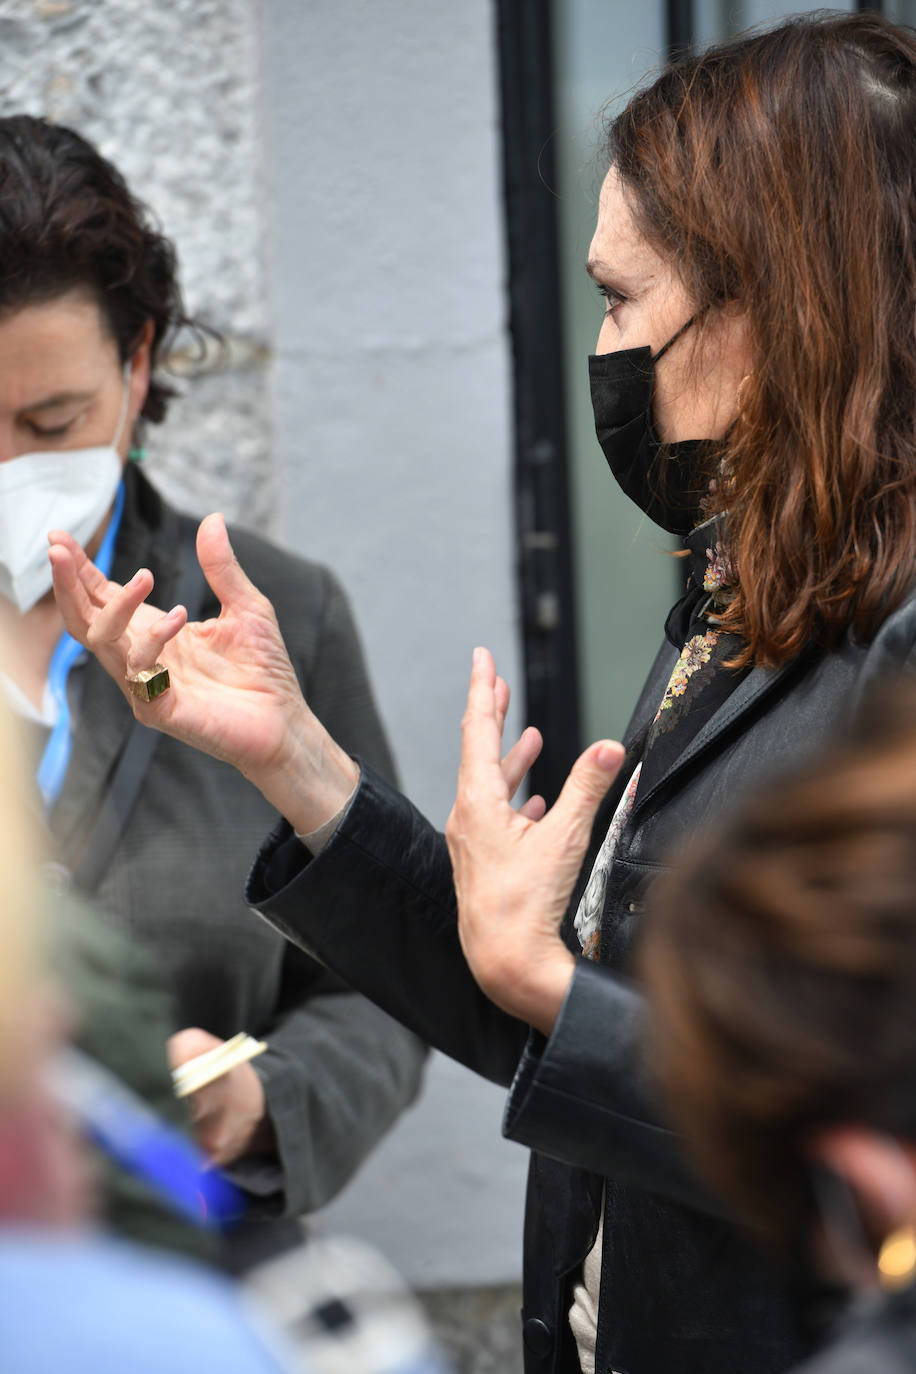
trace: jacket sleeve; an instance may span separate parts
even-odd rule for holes
[[[590,1172],[669,1196],[688,1206],[724,1215],[724,1208],[697,1179],[684,1156],[680,1141],[657,1105],[643,1055],[646,1002],[637,989],[602,966],[581,958],[549,1040],[531,1030],[508,1098],[502,1133],[534,1150]]]
[[[273,1022],[265,1033],[270,1048],[252,1064],[262,1081],[276,1142],[276,1158],[241,1160],[234,1175],[253,1195],[261,1195],[263,1210],[295,1215],[323,1206],[338,1192],[418,1092],[428,1047],[414,1034],[297,947],[288,945],[284,956],[281,991]],[[307,651],[295,652],[296,622],[290,605],[281,616],[281,627],[289,636],[300,681],[314,711],[345,750],[364,754],[385,775],[394,779],[395,765],[374,699],[360,643],[347,598],[336,578],[326,569],[314,569],[320,580],[320,597],[309,632],[314,637]]]
[[[297,1216],[325,1205],[347,1182],[404,1109],[415,1099],[420,1087],[427,1047],[407,1029],[292,945],[284,959],[284,991],[291,1003],[279,1006],[274,1022],[264,1033],[270,1048],[253,1063],[262,1081],[276,1141],[276,1160],[244,1160],[234,1176],[253,1193],[264,1194],[263,1210]]]
[[[451,866],[445,842],[406,799],[365,766],[359,789],[339,829],[318,858],[313,860],[282,821],[257,857],[249,879],[247,898],[279,931],[428,1042],[480,1074],[506,1087],[511,1082],[527,1037],[527,1027],[501,1011],[479,991],[460,950]]]
[[[580,961],[558,1022],[548,1041],[500,1010],[476,987],[460,948],[450,864],[444,841],[407,801],[366,768],[358,792],[336,835],[317,859],[310,859],[284,821],[267,841],[251,871],[247,899],[288,938],[314,955],[446,1054],[511,1090],[503,1129],[510,1138],[571,1165],[674,1196],[684,1203],[719,1211],[683,1161],[676,1136],[655,1112],[641,1058],[643,999],[606,970]]]

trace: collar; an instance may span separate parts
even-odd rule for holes
[[[737,575],[728,553],[727,512],[716,514],[695,527],[684,540],[689,555],[688,560],[689,579],[695,590],[702,591],[720,605],[727,601],[728,591],[737,581]]]
[[[683,646],[697,620],[711,616],[727,603],[730,588],[736,584],[737,575],[727,552],[727,513],[719,513],[700,523],[684,539],[687,555],[687,584],[684,594],[671,610],[665,624],[665,632],[669,642],[679,649]]]

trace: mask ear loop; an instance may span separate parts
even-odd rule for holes
[[[657,363],[672,346],[696,321],[698,315],[692,315],[671,337],[651,359],[653,364]]]
[[[123,381],[121,406],[116,432],[110,446],[116,450],[121,437],[128,411],[130,394],[130,376],[132,359],[128,359],[125,363],[122,370]]]

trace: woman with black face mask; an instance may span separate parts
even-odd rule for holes
[[[140,670],[170,671],[172,686],[153,702],[134,698],[138,717],[237,764],[285,818],[258,856],[247,898],[280,929],[447,1053],[508,1087],[505,1133],[534,1149],[527,1221],[523,1336],[528,1374],[600,1370],[602,1374],[774,1374],[799,1358],[808,1338],[794,1288],[761,1259],[695,1179],[648,1091],[640,1060],[641,997],[630,979],[630,949],[650,881],[691,828],[719,815],[773,769],[807,753],[872,680],[916,653],[916,234],[916,36],[871,14],[794,21],[678,62],[634,98],[609,129],[608,165],[588,267],[607,305],[591,376],[598,437],[615,476],[651,518],[686,535],[687,592],[675,607],[622,745],[603,740],[582,754],[553,808],[532,797],[517,811],[510,803],[541,743],[531,729],[503,756],[501,736],[509,692],[485,649],[474,654],[458,793],[445,844],[407,802],[333,744],[303,701],[284,657],[269,605],[235,566],[220,518],[208,517],[198,535],[198,557],[223,608],[219,621],[189,623],[181,606],[164,616],[145,603],[153,584],[145,571],[124,589],[98,575],[71,540],[54,537],[55,586],[69,625],[130,693]]]

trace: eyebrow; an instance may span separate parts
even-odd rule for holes
[[[68,404],[90,400],[95,395],[94,391],[66,391],[57,393],[21,407],[20,410],[24,412],[45,411]]]
[[[590,258],[585,265],[586,272],[591,279],[604,286],[618,286],[622,289],[624,294],[632,294],[634,287],[633,280],[621,275],[600,258]]]

